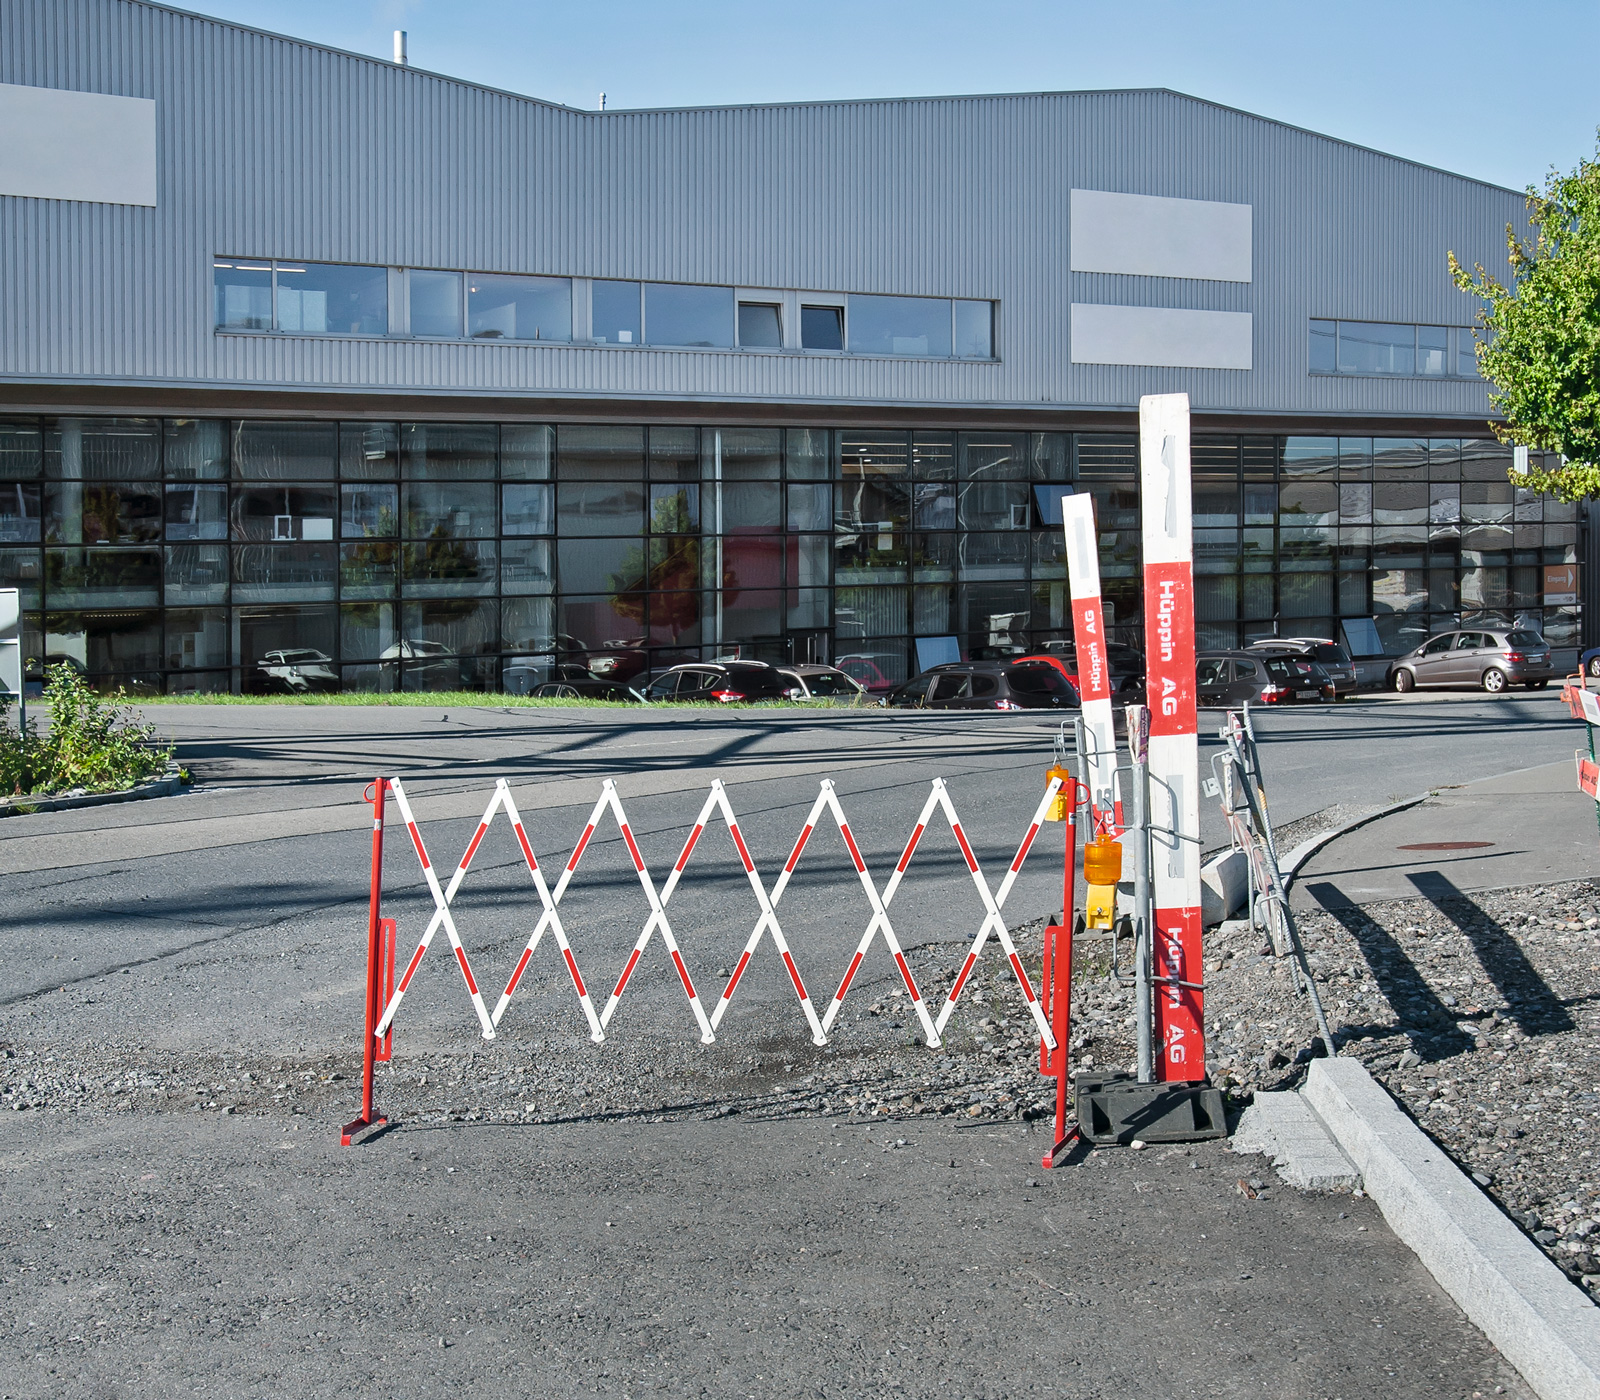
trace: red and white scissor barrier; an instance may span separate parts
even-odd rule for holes
[[[868,868],[832,781],[824,779],[786,861],[770,886],[759,871],[722,782],[714,779],[669,874],[659,884],[648,867],[614,781],[607,779],[567,860],[552,884],[537,856],[507,781],[498,779],[477,827],[447,881],[442,882],[401,779],[377,779],[370,789],[374,821],[369,936],[369,968],[363,1115],[345,1128],[344,1138],[385,1119],[372,1103],[373,1064],[389,1057],[394,1022],[436,934],[444,929],[484,1040],[494,1038],[545,936],[554,939],[594,1043],[602,1042],[642,958],[657,934],[677,976],[703,1044],[712,1044],[748,967],[766,937],[784,966],[813,1044],[826,1044],[854,979],[879,937],[909,995],[928,1046],[937,1047],[987,941],[996,939],[1025,999],[1050,1062],[1066,1071],[1057,1044],[1065,1040],[1065,1020],[1047,1009],[1052,1001],[1064,1009],[1065,989],[1033,987],[1002,912],[1062,782],[1051,778],[997,887],[990,887],[943,779],[935,779],[894,868],[881,888]],[[942,818],[954,836],[979,898],[983,916],[957,975],[935,1015],[913,975],[889,912],[925,835]],[[819,1013],[782,925],[779,907],[816,829],[829,821],[839,830],[871,915],[831,998]],[[721,819],[749,881],[757,915],[733,971],[708,1014],[671,924],[670,904],[707,828]],[[453,903],[490,828],[503,813],[511,829],[541,911],[492,1011],[487,1005],[451,912]],[[602,1009],[598,1012],[561,915],[561,906],[596,832],[609,817],[621,836],[648,905],[648,914]],[[397,983],[394,979],[396,923],[382,917],[382,843],[388,794],[394,798],[435,907]],[[1070,958],[1057,958],[1070,976]]]

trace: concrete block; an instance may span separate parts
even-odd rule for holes
[[[1362,1188],[1361,1175],[1336,1144],[1328,1130],[1298,1092],[1258,1093],[1244,1114],[1231,1140],[1233,1151],[1270,1156],[1281,1180],[1300,1190],[1352,1190]]]
[[[1247,907],[1249,894],[1249,866],[1247,858],[1242,851],[1230,851],[1217,856],[1201,867],[1202,894],[1202,922],[1205,927],[1212,927],[1232,917]]]
[[[1600,1309],[1554,1265],[1398,1107],[1358,1061],[1346,1058],[1312,1060],[1303,1096],[1362,1175],[1364,1184],[1398,1237],[1409,1246],[1470,1318],[1544,1400],[1600,1400]]]

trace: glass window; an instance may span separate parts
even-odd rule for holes
[[[166,419],[164,437],[165,473],[168,480],[225,480],[229,473],[227,424],[219,420],[189,419]],[[5,474],[0,466],[0,477]]]
[[[501,592],[508,594],[544,594],[553,591],[551,542],[546,539],[504,540],[501,545]]]
[[[801,332],[802,348],[809,350],[841,351],[843,347],[843,309],[837,306],[803,305],[801,309]]]
[[[391,539],[397,535],[399,511],[398,488],[391,484],[342,485],[340,493],[340,534],[343,539]]]
[[[567,342],[572,338],[572,292],[570,279],[473,273],[468,279],[468,333],[472,338]]]
[[[341,596],[346,599],[370,599],[393,597],[398,580],[399,546],[390,540],[372,539],[356,543],[346,543],[340,546],[339,571]]]
[[[731,347],[734,327],[733,294],[731,288],[657,283],[646,283],[645,288],[645,325],[649,343],[653,345],[688,347]]]
[[[222,544],[193,545],[169,546],[165,551],[165,600],[168,604],[183,603],[224,603],[228,597],[228,549]]]
[[[794,483],[789,484],[787,500],[787,528],[790,532],[828,530],[832,524],[829,516],[830,488],[824,483]]]
[[[47,549],[45,557],[47,597],[52,606],[154,606],[160,602],[161,558],[159,549],[91,548],[87,549]]]
[[[504,534],[514,536],[548,535],[554,532],[553,488],[547,484],[511,484],[502,486],[502,530]]]
[[[853,295],[848,300],[850,350],[855,353],[888,355],[950,357],[952,351],[950,302],[941,298]]]
[[[55,421],[43,437],[43,461],[45,476],[58,479],[111,481],[158,480],[161,474],[161,423],[153,419],[93,419],[63,418]]]
[[[358,423],[341,423],[339,435],[339,476],[348,479],[394,480],[399,474],[399,437],[397,425],[390,423]]]
[[[350,606],[342,606],[339,611],[340,660],[345,661],[377,661],[397,642],[394,604],[387,602],[368,602]]]
[[[1285,440],[1282,463],[1283,472],[1286,477],[1312,477],[1331,476],[1336,473],[1339,461],[1338,440],[1334,438],[1314,437],[1290,437]]]
[[[969,480],[1026,480],[1030,474],[1028,434],[979,433],[961,435],[962,478]]]
[[[1411,376],[1415,374],[1415,326],[1380,323],[1339,322],[1339,373]]]
[[[549,653],[554,647],[554,617],[551,601],[544,598],[521,598],[502,604],[502,643],[505,651],[523,653]]]
[[[287,483],[236,488],[231,513],[233,539],[240,540],[287,542],[332,540],[337,502],[336,491],[331,487]]]
[[[700,527],[700,486],[696,483],[688,482],[672,483],[650,484],[650,507],[648,524],[651,532],[658,535],[697,535]]]
[[[288,333],[382,335],[388,332],[388,273],[386,268],[354,265],[280,262],[276,264],[276,299],[277,329]]]
[[[19,590],[21,606],[25,608],[36,608],[40,605],[43,562],[41,553],[37,548],[29,549],[0,548],[0,588],[15,588]]]
[[[9,543],[39,542],[41,538],[41,488],[39,483],[12,482],[0,480],[0,542]]]
[[[1417,348],[1416,373],[1422,376],[1442,376],[1449,373],[1449,332],[1447,328],[1434,326],[1417,326]]]
[[[45,650],[47,663],[67,658],[78,661],[91,679],[157,687],[161,660],[161,620],[158,612],[50,612],[45,619]]]
[[[283,689],[282,669],[290,653],[311,653],[325,665],[331,662],[335,650],[337,630],[337,609],[327,606],[254,607],[237,609],[234,615],[240,651],[236,660],[241,667],[241,687],[245,693],[266,693]],[[308,667],[317,663],[310,655],[295,658]]]
[[[412,269],[407,274],[410,322],[410,333],[414,336],[460,337],[462,333],[462,274],[458,272]]]
[[[221,607],[190,610],[168,610],[165,615],[165,662],[170,669],[198,669],[224,667],[230,665],[228,615]]]
[[[641,340],[641,283],[629,281],[594,280],[591,285],[591,322],[593,339],[598,342],[616,344],[638,344]]]
[[[970,530],[1025,530],[1031,526],[1030,487],[1022,482],[969,481],[960,487],[959,518],[960,528]]]
[[[44,533],[47,542],[60,544],[99,543],[140,543],[160,539],[162,507],[158,487],[153,484],[63,481],[48,483],[44,497]]]
[[[558,484],[557,517],[561,534],[571,536],[638,535],[642,532],[644,500],[642,484],[630,482],[564,481]]]
[[[1474,378],[1479,377],[1476,358],[1476,340],[1471,328],[1460,328],[1456,331],[1458,351],[1456,373],[1461,376]]]
[[[724,480],[778,480],[781,474],[781,433],[779,429],[735,428],[720,430],[722,467]]]
[[[413,482],[405,486],[403,519],[406,539],[492,539],[496,534],[495,488],[491,483]]]
[[[218,328],[256,330],[272,330],[272,265],[267,261],[217,258],[214,263],[214,325]]]
[[[331,423],[306,422],[241,421],[234,428],[233,461],[236,476],[245,479],[276,480],[332,479],[338,444],[337,427]]]
[[[1313,319],[1310,323],[1309,358],[1309,369],[1311,373],[1334,374],[1337,370],[1337,325],[1334,321]]]
[[[401,424],[400,436],[402,473],[407,480],[493,480],[496,474],[497,429],[495,424],[417,424]]]
[[[176,483],[165,487],[165,535],[168,540],[226,539],[228,531],[227,486],[220,484]]]
[[[639,480],[644,475],[644,430],[638,427],[561,425],[557,436],[558,474],[562,480],[625,479]]]
[[[699,431],[695,428],[669,427],[654,427],[649,430],[649,475],[652,480],[668,482],[697,482],[701,476]]]
[[[787,461],[787,474],[791,480],[827,480],[834,474],[829,429],[788,429],[785,434]]]
[[[987,301],[956,300],[954,306],[955,354],[957,358],[972,359],[993,359],[993,305]]]
[[[494,593],[496,578],[496,545],[492,540],[459,538],[437,534],[423,541],[405,545],[402,550],[402,585],[405,596],[451,598]]]
[[[1071,480],[1070,438],[1067,434],[1053,433],[1036,433],[1032,435],[1031,456],[1031,474],[1034,480],[1061,483]]]
[[[554,452],[554,428],[544,424],[504,424],[501,428],[501,475],[504,480],[548,481],[551,477]]]
[[[30,424],[0,423],[0,480],[24,480],[37,478],[42,472],[43,436],[39,428]]]
[[[738,309],[738,339],[740,347],[757,348],[782,348],[780,306],[773,304],[740,302]]]

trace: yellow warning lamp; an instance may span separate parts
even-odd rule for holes
[[[1069,770],[1065,767],[1058,764],[1049,769],[1047,773],[1047,785],[1053,781],[1059,781],[1061,785],[1045,814],[1045,820],[1055,822],[1067,821],[1069,813],[1069,803],[1074,781]]]
[[[1083,871],[1087,889],[1084,917],[1086,929],[1110,929],[1114,923],[1116,892],[1121,877],[1123,852],[1121,844],[1102,831],[1083,847]]]

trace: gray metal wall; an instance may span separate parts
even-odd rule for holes
[[[1484,416],[1486,395],[1476,383],[1308,377],[1307,320],[1313,316],[1465,325],[1474,305],[1448,282],[1444,252],[1503,269],[1505,224],[1524,217],[1521,196],[1168,92],[920,99],[658,112],[581,113],[128,0],[6,0],[0,7],[0,82],[155,98],[160,186],[156,209],[0,196],[0,379],[200,384],[753,400],[931,403],[1039,408],[1132,406],[1141,393],[1187,389],[1198,408],[1306,415]],[[997,363],[218,334],[211,328],[213,254],[997,299]],[[1068,272],[1068,195],[1073,186],[1254,205],[1254,281],[1248,285]],[[1068,305],[1075,300],[1254,312],[1254,370],[1136,369],[1068,363]]]

